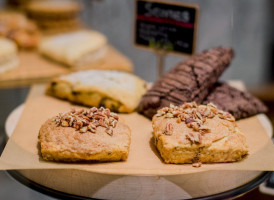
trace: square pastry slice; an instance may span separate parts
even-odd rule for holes
[[[47,37],[42,40],[39,46],[39,52],[49,58],[53,60],[67,65],[71,67],[87,67],[96,60],[103,57],[106,52],[107,41],[106,37],[102,34],[98,32],[89,30],[79,30],[81,31],[76,31]]]
[[[88,70],[69,74],[60,77],[52,81],[47,90],[47,93],[56,97],[69,100],[69,101],[86,105],[98,107],[102,106],[108,108],[112,111],[117,112],[124,112],[126,113],[133,112],[137,106],[142,96],[146,91],[146,82],[136,76],[128,73],[115,71],[99,70]]]
[[[205,105],[198,105],[194,102],[186,103],[180,106],[175,106],[165,107],[159,110],[156,115],[154,115],[152,122],[155,144],[165,163],[195,163],[195,167],[199,163],[232,162],[242,160],[248,153],[248,149],[244,135],[240,131],[235,122],[235,118],[231,114],[217,109],[215,105],[211,104]]]
[[[74,110],[74,109],[66,113],[61,113],[57,116],[46,121],[41,127],[39,133],[39,141],[41,149],[41,155],[44,160],[53,161],[73,162],[80,161],[117,161],[126,160],[128,156],[131,139],[131,132],[128,126],[119,120],[118,114],[113,113],[108,109],[94,107],[90,109]]]

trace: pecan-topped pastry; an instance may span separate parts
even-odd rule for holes
[[[165,163],[196,163],[192,166],[200,167],[202,163],[225,162],[231,162],[241,160],[248,153],[248,149],[244,136],[240,131],[235,122],[235,118],[229,113],[218,109],[214,104],[210,103],[206,105],[198,105],[194,102],[190,102],[179,106],[170,105],[169,107],[165,107],[157,111],[152,120],[153,133],[155,140],[155,144],[161,155]]]
[[[91,161],[89,160],[102,161],[113,161],[126,160],[129,150],[131,135],[129,127],[120,121],[118,115],[110,111],[109,109],[93,107],[89,109],[72,110],[68,112],[60,114],[46,121],[42,126],[39,133],[39,139],[41,147],[41,154],[44,160],[63,161],[69,161],[67,162],[84,160]]]

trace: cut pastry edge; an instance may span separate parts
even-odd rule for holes
[[[130,152],[122,149],[115,149],[110,152],[108,151],[102,151],[97,153],[89,154],[77,152],[71,152],[70,150],[62,151],[49,151],[45,150],[41,151],[41,154],[44,160],[51,161],[73,162],[80,162],[78,161],[87,162],[91,161],[96,162],[106,162],[119,161],[123,161],[127,160],[128,154]]]
[[[162,158],[165,163],[174,164],[179,164],[204,163],[216,163],[233,162],[240,161],[248,155],[248,147],[243,142],[242,147],[234,149],[230,148],[224,149],[218,149],[219,144],[216,148],[216,143],[224,142],[227,140],[227,136],[214,142],[209,146],[203,146],[196,144],[191,145],[190,147],[186,147],[178,145],[171,148],[167,145],[163,143],[161,136],[157,137],[156,138],[154,133],[155,145]],[[167,137],[169,136],[164,136]]]

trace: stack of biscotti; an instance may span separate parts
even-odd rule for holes
[[[195,55],[188,59],[180,63],[160,78],[143,97],[138,107],[139,112],[150,118],[161,108],[167,106],[171,103],[175,105],[180,105],[186,102],[194,101],[199,104],[213,102],[222,110],[232,113],[235,117],[237,119],[248,117],[261,112],[266,112],[266,107],[256,98],[246,92],[240,91],[230,86],[217,83],[218,79],[226,68],[228,67],[233,57],[233,50],[229,48],[218,47],[206,50],[199,54]]]
[[[36,22],[40,29],[47,33],[54,33],[74,30],[80,27],[79,15],[81,11],[81,5],[77,1],[65,0],[60,1],[56,0],[44,0],[42,1],[33,1],[28,4],[27,9],[27,13],[30,18]]]

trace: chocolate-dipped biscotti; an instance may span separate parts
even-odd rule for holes
[[[215,83],[214,88],[206,98],[203,102],[203,104],[206,104],[211,102],[215,104],[219,109],[226,111],[232,114],[236,119],[240,119],[248,117],[255,115],[259,113],[264,113],[267,111],[267,107],[258,99],[247,92],[245,91],[241,91],[225,83]]]
[[[139,112],[150,118],[155,114],[157,110],[163,107],[167,106],[171,103],[175,105],[179,105],[185,102],[194,101],[200,104],[208,94],[213,85],[216,83],[219,77],[222,73],[228,66],[233,56],[233,50],[229,48],[218,47],[206,50],[199,54],[195,55],[189,59],[182,62],[173,68],[155,83],[152,87],[143,97],[138,107]]]

